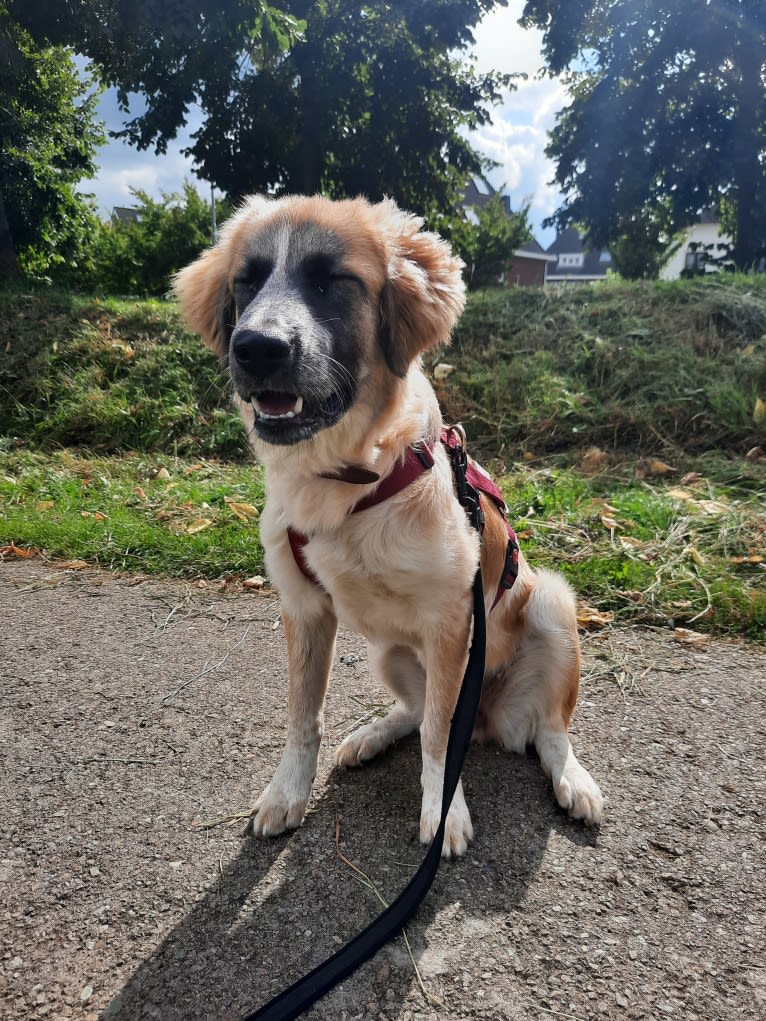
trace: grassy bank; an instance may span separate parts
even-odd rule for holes
[[[575,287],[551,293],[529,288],[473,294],[450,347],[430,358],[427,368],[445,360],[456,369],[439,389],[448,418],[463,421],[477,450],[510,462],[526,452],[538,455],[565,452],[593,445],[607,450],[695,455],[713,448],[739,455],[766,437],[766,422],[754,422],[758,398],[766,401],[766,276],[715,280]],[[43,449],[77,445],[104,452],[127,450],[196,456],[245,457],[239,425],[227,407],[226,386],[214,357],[183,326],[173,303],[100,301],[60,293],[0,290],[0,331],[4,340],[0,363],[0,433]]]
[[[474,295],[451,346],[426,366],[446,362],[455,368],[438,389],[448,417],[465,421],[473,447],[499,471],[515,524],[531,562],[561,570],[570,578],[584,603],[583,622],[647,623],[766,640],[766,460],[750,449],[766,443],[766,423],[759,419],[759,399],[766,399],[766,279],[728,279],[723,282],[611,286],[554,293],[518,291]],[[0,292],[0,323],[6,339],[0,354],[0,544],[7,559],[25,550],[114,569],[191,577],[244,579],[264,571],[257,527],[263,498],[261,472],[247,462],[240,424],[227,408],[227,394],[214,358],[183,330],[173,304],[107,301],[18,291]]]

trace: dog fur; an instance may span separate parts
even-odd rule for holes
[[[422,755],[420,840],[431,841],[439,822],[444,761],[450,723],[466,664],[471,624],[471,587],[477,561],[481,560],[489,628],[485,680],[475,737],[520,753],[533,743],[560,804],[574,817],[598,824],[604,803],[598,786],[574,755],[567,732],[578,694],[580,656],[573,593],[563,577],[545,570],[533,571],[521,555],[517,580],[490,612],[504,562],[506,535],[501,515],[488,500],[482,543],[455,497],[450,463],[438,440],[442,420],[436,397],[420,366],[420,354],[447,340],[465,302],[461,265],[444,242],[391,202],[339,201],[299,196],[279,199],[249,198],[225,225],[218,243],[176,276],[174,286],[189,325],[229,363],[237,404],[256,455],[265,464],[266,502],[260,525],[269,576],[280,592],[289,666],[287,745],[271,782],[255,802],[252,826],[256,835],[278,834],[301,823],[310,796],[323,729],[323,710],[339,619],[367,638],[371,669],[397,699],[388,715],[351,733],[334,752],[337,765],[358,766],[410,732],[420,729]],[[322,477],[353,464],[386,477],[414,442],[435,443],[435,466],[395,496],[356,515],[349,511],[377,486]],[[446,857],[462,855],[474,833],[461,784],[450,807],[442,853]],[[288,526],[309,536],[304,556],[320,584],[314,584],[300,572],[288,542]]]

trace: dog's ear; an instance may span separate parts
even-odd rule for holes
[[[448,340],[451,332],[465,304],[465,287],[461,273],[463,262],[454,256],[448,244],[436,234],[420,230],[423,221],[418,217],[402,212],[390,200],[376,207],[384,214],[384,235],[388,250],[387,278],[381,298],[381,343],[388,367],[397,375],[404,376],[413,360],[424,351]]]
[[[191,329],[200,334],[206,345],[221,357],[225,357],[228,351],[230,337],[235,323],[235,305],[228,283],[228,256],[225,247],[219,244],[205,251],[192,263],[177,273],[172,280],[172,287],[179,301],[185,319]]]

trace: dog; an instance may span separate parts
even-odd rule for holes
[[[256,835],[274,835],[301,824],[310,795],[323,731],[323,711],[339,619],[367,638],[370,668],[397,699],[389,713],[346,736],[333,755],[338,766],[358,766],[419,728],[422,755],[420,839],[428,844],[439,826],[447,736],[467,660],[472,622],[472,582],[479,561],[484,583],[488,630],[484,684],[474,737],[520,753],[533,744],[560,805],[575,818],[598,825],[604,805],[599,787],[575,756],[567,732],[578,694],[580,659],[574,594],[562,575],[532,568],[519,554],[515,582],[493,605],[506,558],[508,535],[501,511],[487,499],[481,538],[457,500],[438,402],[421,366],[421,355],[448,340],[466,301],[460,263],[443,240],[389,200],[373,204],[362,198],[334,201],[319,196],[257,197],[248,198],[222,228],[219,242],[174,277],[174,289],[189,326],[228,363],[236,403],[255,454],[265,465],[266,503],[260,522],[268,575],[280,593],[289,671],[286,745],[272,780],[254,804],[251,828]],[[448,811],[442,856],[462,856],[474,834],[461,783]],[[381,503],[375,497],[412,453],[426,449],[433,463]]]

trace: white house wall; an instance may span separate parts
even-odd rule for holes
[[[702,245],[722,243],[732,243],[728,236],[719,234],[720,225],[715,223],[707,223],[705,224],[696,224],[689,228],[678,249],[660,272],[660,280],[672,280],[679,279],[685,264],[685,257],[690,243],[695,242]],[[712,267],[707,271],[714,272]]]

